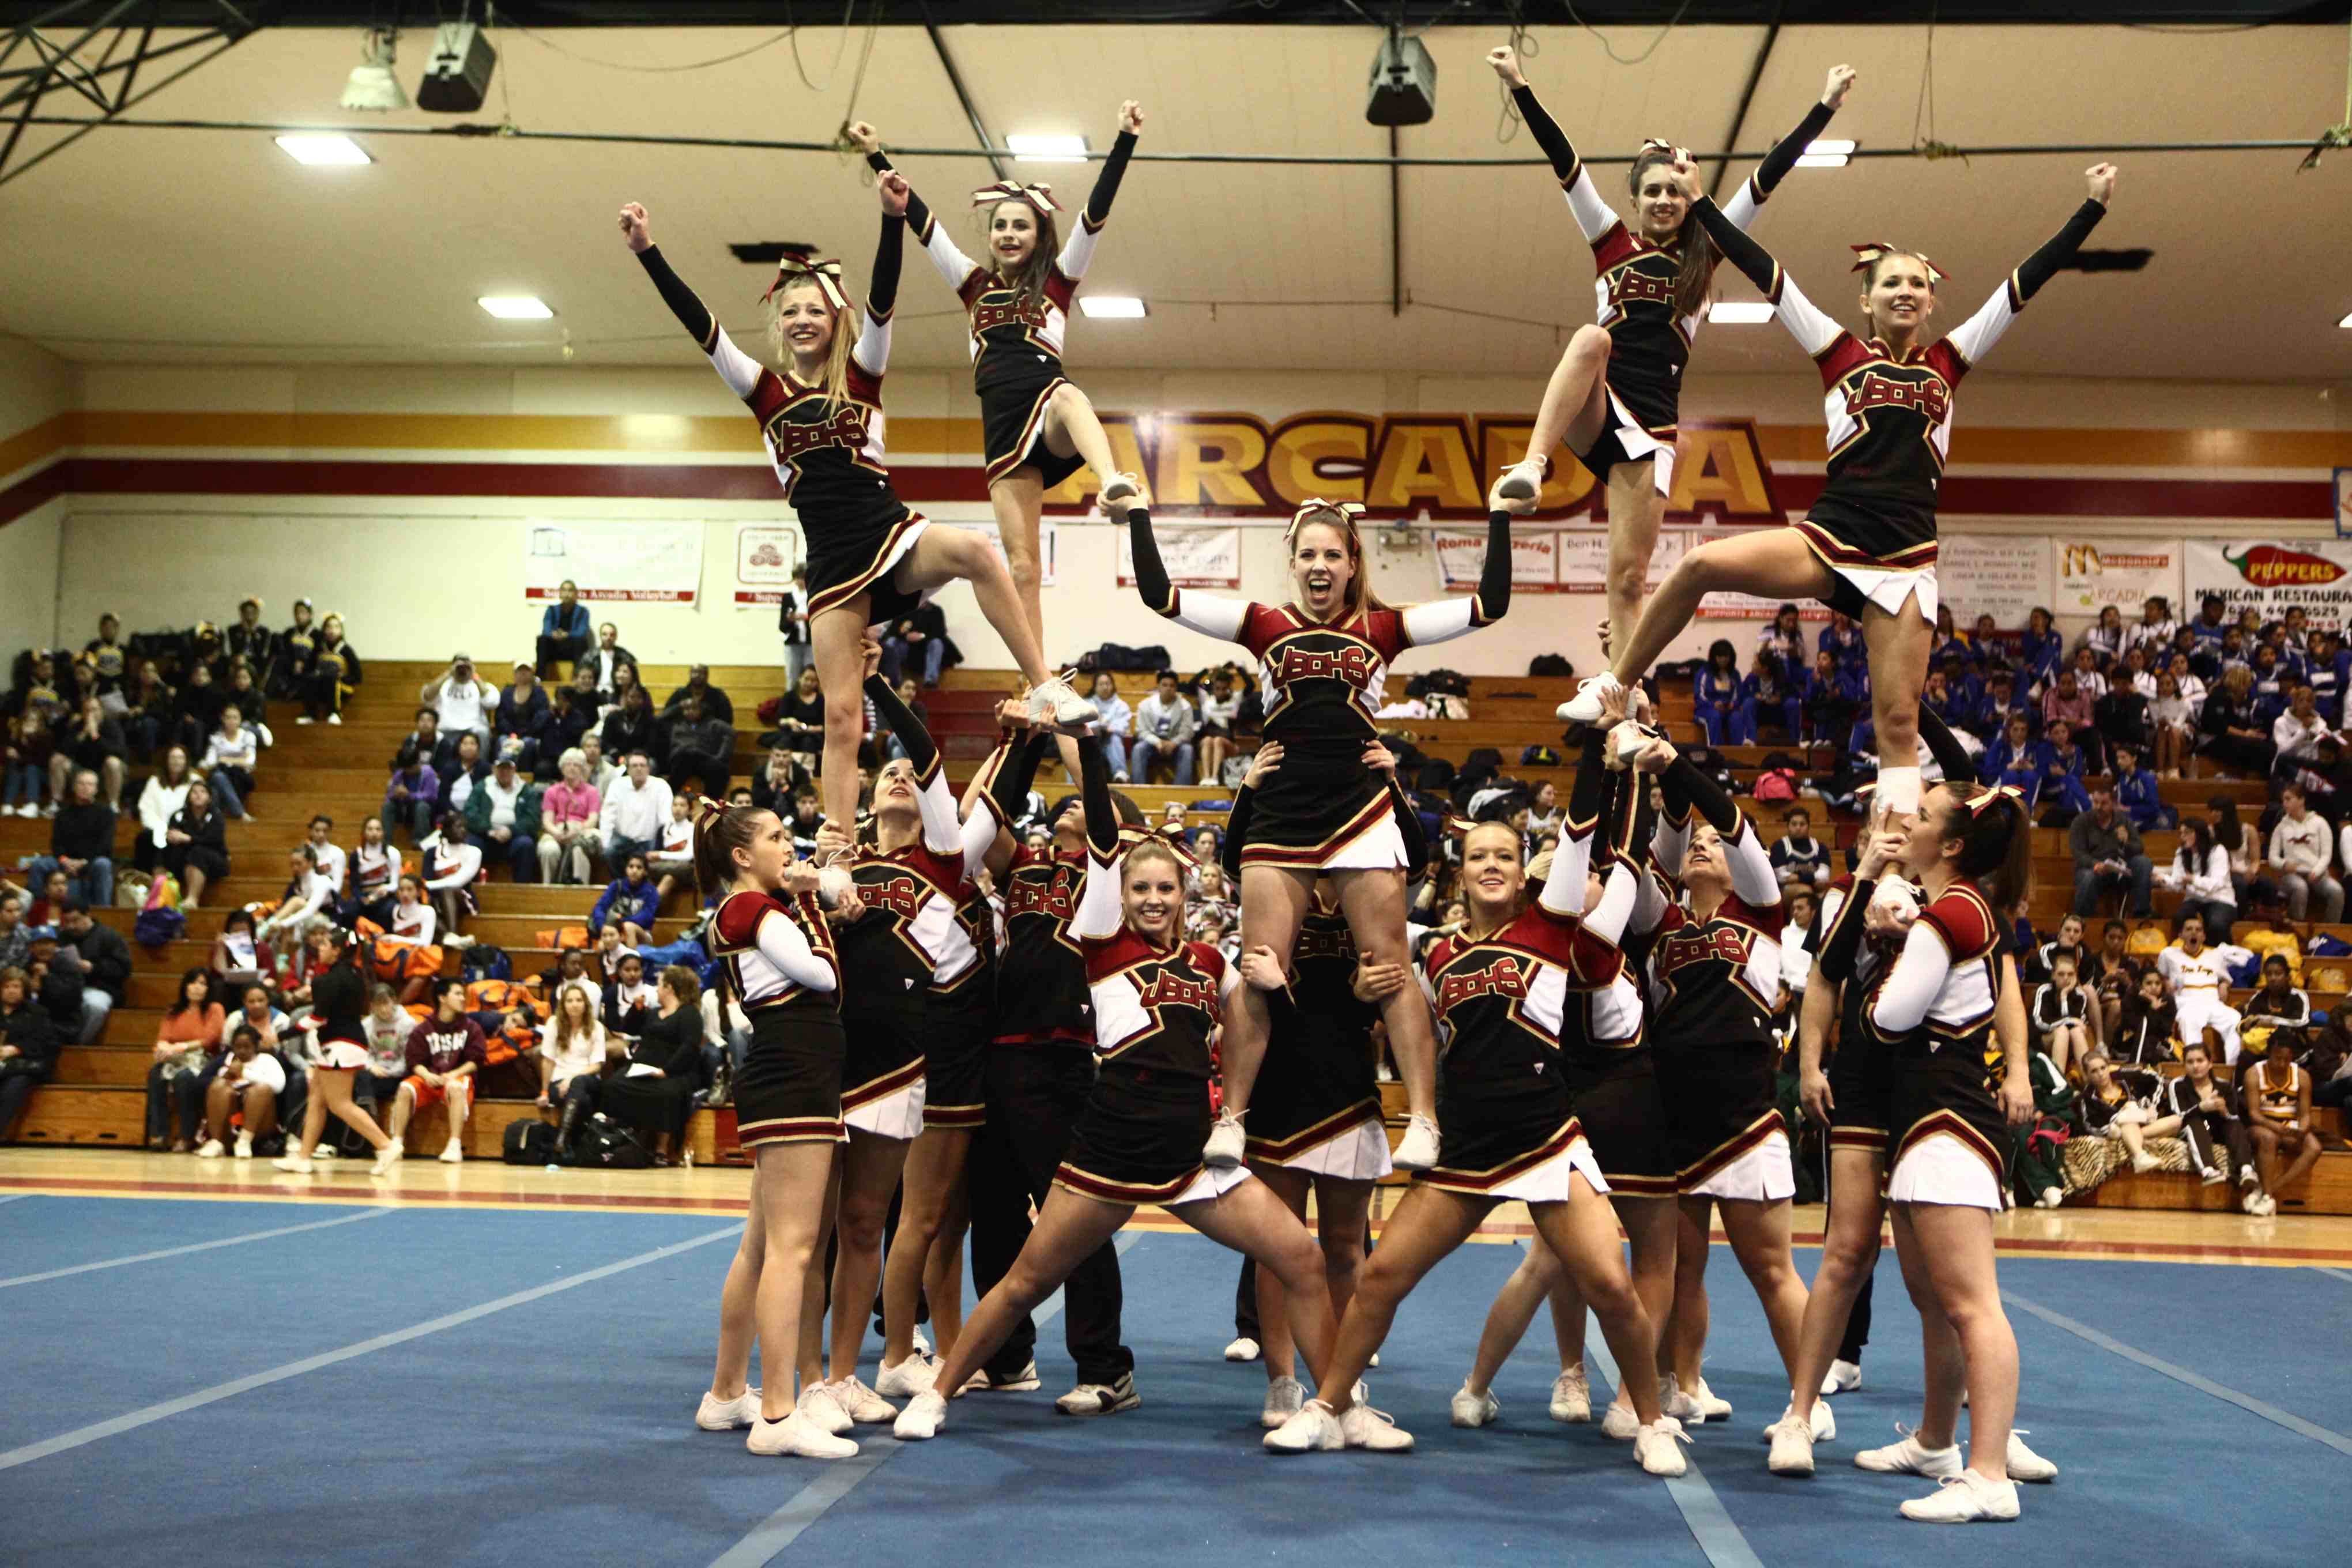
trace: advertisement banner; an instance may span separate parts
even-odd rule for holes
[[[732,598],[737,605],[774,605],[791,587],[793,573],[802,555],[799,531],[789,524],[738,523],[735,544],[735,574]]]
[[[2316,540],[2274,542],[2188,542],[2185,619],[2209,593],[2225,600],[2228,619],[2234,621],[2247,606],[2256,608],[2265,622],[2281,618],[2291,605],[2305,608],[2314,629],[2341,630],[2352,610],[2352,543]]]
[[[1438,560],[1443,588],[1447,594],[1465,594],[1476,591],[1485,566],[1486,534],[1434,530],[1430,536]],[[1513,591],[1549,593],[1559,591],[1557,566],[1560,535],[1555,531],[1513,531]]]
[[[2034,607],[2055,610],[2053,601],[2053,546],[2048,537],[1942,534],[1937,566],[1939,594],[1957,606],[1966,606],[1971,617],[1989,613],[2002,628],[2022,628]]]
[[[2152,595],[2166,598],[2176,619],[2182,619],[2182,548],[2178,541],[2142,539],[2087,538],[2060,534],[2052,539],[2057,603],[2052,606],[2060,615],[2095,617],[2109,604],[2118,607],[2126,625],[2137,622],[2144,601]]]
[[[1242,531],[1238,526],[1216,528],[1154,528],[1154,535],[1171,584],[1179,587],[1239,589],[1242,582]],[[1131,541],[1127,529],[1118,529],[1118,586],[1135,586]]]
[[[1601,595],[1606,593],[1608,535],[1590,531],[1563,531],[1558,536],[1559,591],[1567,594]],[[1661,530],[1646,572],[1645,594],[1655,593],[1665,576],[1684,556],[1691,538],[1687,530]]]
[[[698,598],[705,526],[701,521],[530,519],[527,526],[524,575],[527,601],[552,601],[564,580],[575,582],[581,600],[695,604]]]

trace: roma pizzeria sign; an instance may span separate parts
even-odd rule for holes
[[[1104,414],[1103,424],[1118,467],[1147,477],[1155,516],[1286,514],[1309,497],[1363,502],[1371,512],[1446,519],[1485,518],[1486,491],[1499,471],[1525,457],[1533,427],[1529,420],[1405,413],[1377,417],[1335,413],[1302,414],[1272,424],[1247,414]],[[1746,421],[1687,421],[1680,426],[1667,521],[1780,522],[1786,519],[1754,426]],[[1604,510],[1605,488],[1564,451],[1559,455],[1534,517],[1555,520]],[[1070,516],[1092,511],[1097,481],[1083,468],[1045,497],[1049,511]]]

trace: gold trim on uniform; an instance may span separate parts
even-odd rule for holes
[[[1839,1148],[1855,1148],[1884,1157],[1890,1138],[1886,1129],[1857,1126],[1834,1126],[1830,1131],[1829,1142],[1832,1152]]]
[[[1486,1195],[1491,1190],[1573,1151],[1578,1143],[1587,1142],[1580,1121],[1573,1115],[1537,1149],[1484,1171],[1467,1171],[1440,1165],[1424,1172],[1416,1179],[1437,1188],[1478,1196]]]
[[[1384,788],[1349,823],[1316,845],[1307,847],[1248,844],[1243,848],[1243,866],[1261,864],[1298,868],[1315,868],[1332,858],[1393,813],[1393,799],[1391,790]]]
[[[1047,399],[1062,386],[1070,384],[1066,376],[1056,376],[1038,392],[1020,436],[1010,454],[987,461],[985,479],[992,484],[1013,472],[1027,460],[1030,448],[1042,436],[1042,425]]]
[[[1676,1180],[1685,1191],[1702,1184],[1725,1167],[1761,1145],[1776,1131],[1786,1137],[1786,1125],[1777,1107],[1762,1113],[1754,1122],[1717,1146],[1699,1160],[1677,1172]]]
[[[1996,1183],[2006,1186],[2007,1163],[2002,1152],[1996,1148],[1984,1134],[1956,1111],[1940,1109],[1916,1121],[1903,1135],[1895,1152],[1893,1163],[1898,1164],[1906,1152],[1933,1136],[1952,1136],[1988,1165]]]
[[[919,1056],[911,1062],[855,1087],[844,1089],[841,1100],[845,1111],[874,1102],[909,1087],[926,1075],[927,1058]]]
[[[1083,1197],[1111,1203],[1132,1205],[1163,1203],[1185,1191],[1202,1173],[1202,1167],[1196,1166],[1170,1182],[1160,1184],[1123,1182],[1089,1173],[1065,1161],[1056,1170],[1052,1184]]]
[[[1363,1123],[1383,1120],[1378,1097],[1368,1097],[1297,1133],[1281,1140],[1245,1138],[1245,1158],[1274,1163],[1285,1163],[1322,1144],[1351,1131]]]
[[[738,1142],[740,1147],[752,1148],[767,1144],[814,1142],[831,1143],[840,1141],[845,1130],[843,1120],[837,1117],[780,1118],[751,1123],[738,1123]]]

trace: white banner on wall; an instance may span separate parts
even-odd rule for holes
[[[1042,585],[1049,587],[1056,584],[1057,523],[1045,520],[1040,526],[1039,550]],[[951,520],[934,517],[934,521],[984,535],[996,546],[1000,554],[1003,554],[1002,536],[998,524],[993,520]]]
[[[739,605],[777,605],[791,586],[793,572],[801,558],[801,540],[798,529],[789,524],[738,523],[735,541],[735,572],[732,599]]]
[[[1242,582],[1242,531],[1238,526],[1209,528],[1154,528],[1154,538],[1172,585],[1180,587],[1238,589]],[[1127,528],[1117,529],[1118,586],[1135,586],[1131,539]]]
[[[1475,593],[1478,587],[1484,569],[1487,539],[1485,532],[1434,531],[1430,534],[1439,564],[1443,590],[1449,594]],[[1515,591],[1550,593],[1559,591],[1558,563],[1560,536],[1554,531],[1513,531],[1512,581]]]
[[[2118,606],[2127,626],[2137,621],[2144,600],[2154,595],[2166,598],[2177,619],[2182,617],[2182,546],[2178,541],[2135,538],[2089,538],[2061,533],[2052,536],[2058,615],[2095,616],[2108,605]]]
[[[2221,595],[2227,604],[2227,618],[2234,621],[2245,607],[2256,608],[2265,621],[2280,618],[2290,606],[2303,606],[2314,629],[2341,629],[2352,613],[2352,544],[2315,539],[2281,542],[2188,542],[2186,598],[2181,609],[2184,620],[2207,593]]]
[[[1573,595],[1604,595],[1606,590],[1609,536],[1603,531],[1590,530],[1562,531],[1558,536],[1559,592]],[[1667,574],[1686,552],[1690,539],[1689,530],[1661,530],[1646,572],[1645,593],[1655,593]]]
[[[1944,533],[1940,539],[1937,567],[1939,596],[1968,612],[1971,626],[1976,616],[1990,614],[2000,628],[2025,627],[2032,609],[2039,607],[2054,611],[2053,586],[2053,545],[2045,536],[1961,535]]]
[[[698,600],[705,526],[701,521],[534,519],[526,521],[524,574],[526,600],[553,600],[562,581],[574,581],[582,600],[694,604]]]

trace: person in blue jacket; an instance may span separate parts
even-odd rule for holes
[[[1707,663],[1695,676],[1695,712],[1708,746],[1751,743],[1754,739],[1753,710],[1742,707],[1741,678],[1737,667],[1737,650],[1727,639],[1717,638],[1709,647]]]
[[[2138,752],[2130,746],[2118,744],[2112,748],[2114,787],[2118,805],[2142,832],[2176,827],[2179,822],[2179,812],[2161,802],[2159,782],[2155,773],[2140,767]]]
[[[2072,725],[2065,719],[2053,719],[2048,725],[2042,743],[2042,797],[2052,800],[2053,816],[2044,826],[2070,825],[2074,816],[2091,807],[2085,783],[2086,762],[2083,750],[2074,741]]]
[[[578,660],[594,645],[594,634],[587,609],[579,601],[577,584],[568,578],[559,585],[557,602],[545,609],[536,645],[537,672],[543,680],[556,678],[555,662]]]
[[[650,943],[660,901],[656,886],[650,879],[645,855],[632,852],[625,860],[623,876],[609,884],[592,909],[589,921],[592,934],[601,935],[608,923],[617,923],[624,943],[638,947]]]
[[[1988,748],[1979,766],[1979,779],[1987,785],[2015,787],[2022,796],[2030,811],[2038,800],[2044,783],[2044,769],[2048,759],[2046,743],[2033,740],[2022,712],[2011,714],[2004,735]]]

